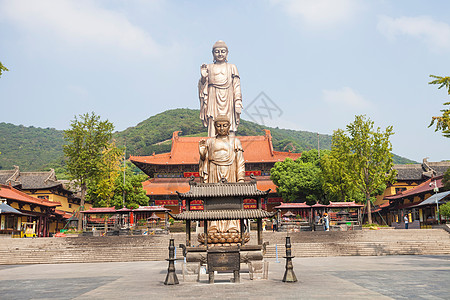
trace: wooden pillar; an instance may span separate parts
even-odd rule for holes
[[[204,228],[205,242],[205,246],[207,250],[208,248],[208,224],[207,226],[208,222],[205,218],[204,223]]]
[[[244,243],[243,237],[244,229],[244,219],[240,219],[240,232],[241,244],[243,247]]]
[[[186,246],[191,246],[191,220],[186,220]]]
[[[263,219],[259,218],[257,220],[257,235],[258,245],[262,245],[263,241],[262,243],[262,220]]]
[[[43,217],[41,216],[39,216],[39,221],[38,232],[38,236],[41,237],[43,236]]]

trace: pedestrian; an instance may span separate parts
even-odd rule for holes
[[[263,231],[267,231],[266,230],[267,223],[266,220],[263,220],[262,226],[263,228],[262,227]]]
[[[273,218],[272,222],[272,226],[273,232],[277,231],[277,219],[275,218]]]
[[[315,224],[320,224],[321,218],[322,217],[318,214],[316,214],[315,219]]]
[[[323,218],[324,229],[325,231],[329,231],[329,218],[327,213],[324,213]]]
[[[404,217],[405,229],[408,229],[409,219],[407,214],[406,213]]]

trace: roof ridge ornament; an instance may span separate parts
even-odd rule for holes
[[[20,170],[19,166],[14,165],[14,172],[6,181],[7,185],[9,183],[11,186],[11,182],[16,182],[17,179],[20,175]]]

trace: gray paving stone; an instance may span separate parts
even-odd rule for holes
[[[274,259],[269,259],[269,280],[250,281],[247,269],[243,268],[240,284],[229,284],[230,274],[220,274],[216,277],[217,283],[213,285],[207,284],[207,275],[202,275],[201,282],[183,282],[175,286],[167,286],[163,284],[167,270],[167,262],[160,261],[142,262],[124,262],[24,265],[0,268],[0,299],[238,299],[406,299],[449,299],[450,291],[450,256],[390,256],[326,257],[294,258],[294,269],[299,282],[290,284],[281,282],[284,272],[284,258],[277,264]],[[178,278],[181,280],[181,260],[176,265]]]

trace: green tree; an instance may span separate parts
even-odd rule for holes
[[[442,205],[440,205],[440,214],[445,217],[450,218],[450,202],[448,202]]]
[[[125,186],[123,179],[123,172],[118,176],[116,180],[116,187],[114,195],[113,202],[116,207],[121,207],[125,204],[126,208],[136,208],[140,205],[148,205],[149,200],[144,189],[143,190],[142,182],[149,178],[144,174],[133,174],[129,168],[125,175]],[[125,191],[125,203],[123,203],[124,199],[123,196]]]
[[[82,210],[84,207],[88,182],[97,180],[102,175],[102,171],[99,167],[103,158],[104,151],[110,146],[112,136],[112,132],[114,128],[113,124],[107,120],[101,121],[99,116],[92,112],[91,114],[87,113],[79,116],[79,120],[75,115],[75,119],[71,123],[71,128],[64,131],[64,137],[67,143],[63,148],[66,159],[68,177],[81,187],[81,200],[80,205]],[[81,230],[81,222],[78,222],[78,230]]]
[[[450,190],[450,167],[444,174],[442,182],[443,182],[444,186],[444,190]]]
[[[441,109],[442,116],[436,116],[432,117],[431,123],[428,127],[435,125],[435,131],[441,131],[444,137],[450,138],[450,109]],[[438,89],[445,87],[447,90],[449,96],[450,94],[450,77],[444,77],[432,75],[429,76],[436,79],[428,83],[431,84],[435,84],[439,85]],[[444,105],[450,105],[450,102],[445,102]]]
[[[346,185],[352,185],[364,195],[366,201],[368,216],[368,222],[372,224],[371,207],[371,198],[376,195],[389,183],[393,183],[397,172],[393,168],[393,155],[391,154],[392,146],[390,140],[390,136],[394,134],[392,126],[388,126],[384,132],[378,127],[375,131],[374,126],[374,122],[362,115],[355,117],[355,121],[346,127],[346,131],[338,130],[333,133],[331,155],[338,159],[343,163],[339,170],[340,174]]]
[[[93,201],[95,207],[108,207],[112,206],[114,196],[116,188],[116,181],[123,169],[121,163],[123,159],[123,151],[117,147],[113,141],[107,148],[103,150],[102,157],[98,162],[97,168],[101,176],[97,176],[88,182],[87,200]]]
[[[364,195],[360,192],[347,176],[346,163],[349,153],[343,153],[336,151],[330,151],[330,153],[322,158],[321,163],[321,167],[323,179],[323,188],[328,200],[341,202],[352,201],[360,202],[364,199]]]
[[[0,61],[0,78],[2,74],[4,71],[9,71],[9,69],[7,69]]]
[[[282,162],[277,162],[271,170],[271,179],[277,186],[277,191],[283,198],[290,202],[297,200],[305,200],[309,203],[314,203],[322,198],[323,194],[322,185],[322,178],[320,166],[320,161],[318,157],[318,151],[315,149],[303,152],[301,157],[296,160],[295,161],[289,158]]]

